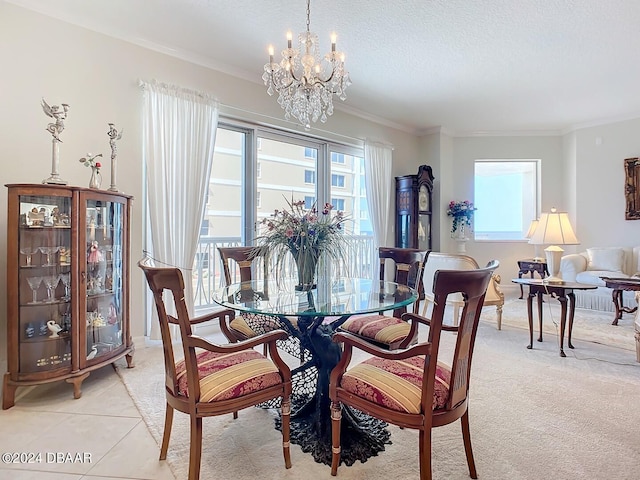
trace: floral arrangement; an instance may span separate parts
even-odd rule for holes
[[[80,162],[89,167],[98,171],[98,173],[101,167],[101,163],[95,160],[97,159],[95,158],[102,157],[102,154],[92,155],[91,153],[87,153],[86,157],[79,159]]]
[[[310,209],[306,209],[304,200],[296,201],[287,199],[288,208],[281,210],[276,209],[270,218],[265,218],[261,222],[265,227],[262,235],[257,238],[260,254],[266,254],[275,259],[276,273],[282,278],[286,265],[287,252],[290,252],[297,265],[299,284],[309,286],[313,283],[313,279],[318,261],[323,255],[330,260],[343,261],[347,258],[347,237],[344,231],[344,225],[347,220],[343,211],[334,211],[334,206],[327,202],[319,211],[315,204]]]
[[[451,233],[455,233],[458,229],[459,226],[465,226],[463,225],[471,226],[471,220],[476,209],[471,201],[466,200],[464,201],[452,201],[448,204],[447,215],[453,217]]]

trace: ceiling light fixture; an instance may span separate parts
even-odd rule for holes
[[[310,0],[307,0],[307,30],[298,36],[300,49],[292,48],[292,32],[287,32],[287,48],[282,51],[282,60],[278,63],[273,63],[274,47],[269,45],[269,63],[265,64],[263,77],[269,96],[278,93],[278,102],[285,111],[285,118],[288,119],[292,116],[299,120],[308,131],[311,121],[315,122],[319,119],[324,123],[333,112],[333,95],[337,95],[342,100],[346,99],[345,90],[351,83],[348,72],[344,68],[345,54],[336,50],[336,34],[331,35],[331,50],[322,60],[318,52],[318,36],[310,31]]]

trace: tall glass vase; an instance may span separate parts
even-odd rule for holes
[[[301,291],[308,291],[317,287],[315,280],[318,258],[318,253],[312,249],[306,250],[304,249],[293,255],[296,262],[298,279],[298,283],[295,287],[296,290]]]

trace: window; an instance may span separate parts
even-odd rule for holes
[[[331,162],[334,163],[340,164],[344,164],[346,163],[345,156],[344,154],[335,152],[331,152]]]
[[[200,232],[200,236],[208,236],[209,234],[209,220],[207,219],[203,219],[201,226]]]
[[[540,186],[540,160],[526,160],[475,160],[474,180],[475,192],[474,204],[477,208],[473,221],[475,240],[512,241],[523,240],[531,221],[537,218]]]
[[[331,177],[331,185],[335,187],[345,188],[345,177],[344,175],[332,174]]]
[[[307,158],[313,159],[317,159],[317,149],[308,147],[305,147],[304,152],[304,156]]]
[[[209,202],[206,207],[193,275],[194,299],[196,310],[211,308],[210,292],[220,287],[224,280],[216,247],[250,245],[265,226],[261,221],[270,218],[274,211],[285,207],[287,201],[304,201],[306,208],[333,200],[337,209],[344,211],[353,221],[346,222],[345,229],[354,245],[354,254],[349,259],[348,269],[364,277],[371,276],[371,261],[374,245],[370,221],[357,219],[359,211],[367,209],[366,194],[363,189],[364,175],[363,153],[361,148],[328,142],[308,136],[286,134],[274,129],[227,120],[219,122],[209,186]]]
[[[345,209],[345,200],[341,198],[332,198],[331,202],[335,209],[337,210],[344,211]]]
[[[309,184],[316,184],[315,175],[316,172],[312,170],[305,170],[304,173],[304,183]]]
[[[304,198],[305,204],[305,208],[308,209],[312,208],[314,205],[315,201],[315,197],[311,196],[305,196]]]

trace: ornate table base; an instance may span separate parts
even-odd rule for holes
[[[299,317],[296,329],[285,316],[279,318],[293,334],[299,336],[302,345],[311,352],[311,359],[303,365],[291,371],[294,377],[313,368],[317,369],[317,381],[314,395],[306,398],[294,397],[291,421],[291,442],[300,445],[303,452],[312,454],[316,462],[331,465],[332,456],[331,445],[331,420],[329,392],[329,379],[331,371],[339,361],[341,353],[341,346],[331,340],[335,330],[348,317],[344,317],[331,324],[322,324],[323,317]],[[351,465],[358,460],[364,462],[370,457],[385,449],[385,445],[390,443],[390,434],[386,428],[386,423],[363,413],[343,406],[341,442],[341,459],[347,465]],[[277,428],[281,428],[278,421]]]

